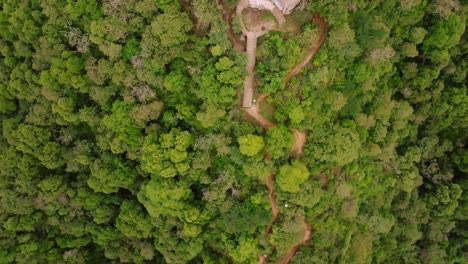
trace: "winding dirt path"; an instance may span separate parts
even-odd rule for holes
[[[247,108],[243,108],[244,112],[249,116],[255,120],[260,126],[266,130],[276,125],[276,124],[271,121],[261,114],[261,105],[267,97],[267,94],[261,94],[257,99],[256,103],[251,106],[253,107]],[[290,153],[297,156],[301,156],[303,152],[303,148],[305,144],[307,139],[307,135],[306,131],[302,131],[297,129],[291,128],[290,130],[292,131],[295,137],[295,141],[290,151]]]
[[[276,198],[274,186],[275,175],[271,174],[270,176],[266,178],[265,183],[268,189],[268,198],[270,203],[271,211],[272,216],[269,223],[265,229],[265,236],[268,237],[268,236],[271,232],[273,224],[275,223],[277,218],[280,213],[280,210],[278,205],[276,201]],[[268,255],[263,255],[259,254],[258,257],[259,259],[258,264],[263,264],[267,263],[268,257]],[[274,249],[274,245],[270,244],[271,245]]]
[[[324,42],[327,36],[329,26],[327,22],[319,13],[315,13],[312,20],[320,26],[320,35],[318,41],[310,48],[305,57],[286,75],[285,84],[286,86],[291,79],[300,73],[303,68],[307,65]],[[269,236],[273,224],[280,213],[276,198],[275,192],[273,184],[275,175],[273,174],[266,179],[265,183],[268,189],[268,198],[271,206],[272,216],[270,223],[265,230],[265,235]],[[266,94],[261,94],[257,99],[257,103],[250,108],[244,109],[245,112],[252,117],[266,130],[276,125],[260,113],[260,106],[268,95]],[[277,264],[288,264],[292,257],[295,255],[298,248],[309,240],[313,227],[304,220],[303,236],[302,240],[295,244],[278,260]],[[298,156],[302,155],[304,146],[307,140],[307,132],[298,130],[294,128],[290,130],[293,132],[295,138],[295,142],[291,149],[291,154]],[[259,255],[259,264],[267,263],[268,255]],[[321,186],[326,185],[326,183]]]
[[[271,211],[273,219],[271,220],[275,220],[276,218],[280,213],[279,206],[277,205],[275,192],[273,183],[275,178],[275,175],[273,174],[268,177],[267,178],[265,182],[269,192],[268,196],[271,206]]]
[[[302,240],[291,247],[288,252],[281,257],[276,263],[277,264],[288,264],[291,259],[295,254],[297,250],[300,246],[304,244],[310,239],[311,231],[311,227],[304,219],[303,232],[303,236]]]
[[[329,25],[327,21],[319,14],[321,13],[315,13],[313,16],[313,21],[319,25],[320,29],[320,34],[318,39],[314,46],[313,44],[310,49],[305,56],[302,61],[297,64],[286,76],[285,81],[286,85],[288,84],[291,79],[292,78],[299,74],[302,69],[307,65],[324,42],[327,36]]]
[[[303,148],[305,144],[307,139],[307,135],[306,131],[301,131],[293,128],[291,129],[290,129],[293,133],[295,137],[295,142],[290,152],[295,155],[298,156],[302,156],[303,152]]]
[[[285,84],[287,86],[290,80],[301,72],[302,69],[307,65],[324,42],[327,36],[329,26],[326,20],[318,13],[313,14],[313,21],[318,24],[320,28],[320,34],[319,38],[315,44],[311,46],[305,57],[286,75]],[[262,94],[258,96],[255,104],[247,108],[241,107],[245,114],[244,118],[246,119],[250,116],[261,126],[266,130],[277,125],[261,114],[260,107],[268,95]],[[281,211],[276,201],[275,189],[274,186],[275,175],[272,174],[266,178],[265,183],[268,189],[268,197],[271,208],[272,217],[269,224],[265,229],[265,234],[267,238],[271,232],[272,227]],[[240,41],[233,32],[232,27],[232,17],[235,11],[235,8],[230,8],[225,4],[223,0],[220,0],[223,10],[224,17],[229,26],[228,31],[228,35],[234,47],[238,51],[245,51],[245,43]],[[301,241],[291,246],[287,253],[280,258],[277,264],[287,264],[295,254],[298,248],[309,240],[311,235],[311,226],[304,218],[303,233],[303,237]],[[291,149],[290,153],[294,155],[301,156],[303,152],[303,148],[307,139],[307,132],[295,129],[291,129],[295,137],[295,142]],[[267,263],[269,255],[258,255],[259,264]],[[241,93],[237,94],[241,99]]]
[[[260,106],[264,101],[267,98],[268,94],[260,94],[262,95],[258,96],[255,104],[252,104],[252,107],[246,108],[242,108],[246,115],[247,115],[254,119],[260,126],[266,130],[276,125],[271,121],[261,114],[261,111]]]
[[[237,37],[236,36],[232,28],[232,18],[235,13],[236,9],[237,8],[232,8],[227,5],[224,1],[225,0],[219,0],[219,2],[222,7],[224,20],[228,23],[228,28],[227,33],[230,40],[233,46],[236,51],[243,52],[245,49],[246,44]]]
[[[313,21],[320,25],[320,35],[318,40],[309,50],[303,60],[296,65],[287,75],[285,79],[285,85],[287,86],[290,80],[299,74],[303,68],[307,65],[324,42],[327,36],[329,26],[327,22],[318,12],[313,15]],[[254,119],[266,130],[276,125],[261,114],[260,106],[265,100],[268,95],[266,94],[262,94],[258,96],[256,103],[249,108],[242,108],[246,114]],[[268,236],[271,232],[272,226],[280,213],[279,207],[276,201],[276,197],[274,187],[274,181],[275,175],[271,174],[265,181],[267,187],[269,192],[268,197],[271,207],[272,217],[269,224],[265,230],[265,235]],[[311,225],[304,220],[304,224],[303,239],[291,247],[288,252],[281,257],[277,263],[278,264],[287,264],[295,254],[298,248],[309,240],[311,235]],[[303,152],[303,148],[307,139],[307,132],[295,129],[291,129],[295,137],[295,142],[291,149],[290,153],[297,156],[301,156]],[[268,260],[268,255],[258,255],[258,264],[265,264]]]

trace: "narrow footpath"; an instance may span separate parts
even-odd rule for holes
[[[328,33],[328,24],[324,18],[318,13],[313,15],[313,21],[319,24],[320,30],[320,35],[316,43],[311,46],[311,48],[302,61],[293,68],[287,75],[285,81],[286,86],[288,85],[290,80],[301,72],[302,69],[308,64],[325,40]],[[257,99],[256,104],[254,104],[249,108],[242,108],[247,115],[254,119],[266,130],[276,125],[261,114],[260,105],[264,102],[268,95],[266,94],[261,94]],[[266,237],[268,237],[271,232],[272,226],[280,213],[280,211],[276,201],[276,197],[273,183],[275,175],[271,174],[265,181],[267,187],[269,192],[268,196],[271,208],[272,216],[269,224],[265,230]],[[275,263],[280,264],[287,264],[295,254],[298,248],[310,239],[312,226],[304,220],[303,237],[302,241],[291,246],[291,248]],[[295,142],[290,152],[292,155],[301,156],[303,152],[303,146],[305,145],[307,138],[307,132],[295,129],[291,129],[295,137]],[[268,255],[259,255],[259,264],[267,263],[268,259]]]
[[[294,68],[287,73],[285,80],[286,87],[292,78],[298,75],[301,71],[310,61],[324,42],[327,36],[329,26],[326,20],[318,13],[313,14],[313,21],[319,25],[320,33],[318,40],[311,45],[310,49],[304,57],[302,61],[297,64]],[[268,96],[267,94],[261,94],[253,104],[249,107],[241,107],[245,114],[244,119],[252,118],[263,128],[267,130],[276,125],[271,121],[261,114],[260,106]],[[274,184],[275,175],[273,174],[266,178],[265,183],[268,189],[268,197],[271,209],[271,221],[265,229],[265,236],[268,237],[272,230],[272,226],[275,222],[280,212],[276,199]],[[293,245],[276,263],[279,264],[287,264],[295,254],[298,248],[309,240],[311,235],[312,229],[311,225],[304,219],[303,230],[303,237],[301,241]],[[228,31],[228,35],[235,49],[239,51],[240,49],[245,50],[245,45],[238,40],[235,36],[232,29],[232,17],[234,10],[229,8],[222,2],[224,16],[229,26]],[[290,152],[293,155],[300,156],[303,152],[303,148],[307,139],[307,132],[295,129],[291,129],[295,137],[295,142]],[[267,263],[269,255],[258,254],[259,264]],[[240,93],[238,95],[240,100],[243,99]],[[250,80],[254,76],[248,76]],[[250,61],[256,61],[254,59]]]

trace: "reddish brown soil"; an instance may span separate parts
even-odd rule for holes
[[[265,179],[265,185],[267,186],[268,192],[268,197],[271,209],[271,214],[272,216],[268,225],[266,226],[265,231],[265,237],[267,238],[268,236],[271,232],[272,227],[280,213],[279,207],[276,201],[276,197],[274,187],[275,174],[271,174],[270,176]],[[262,264],[266,263],[268,259],[268,255],[259,254],[258,256],[259,260],[257,263]],[[271,159],[270,153],[266,152],[265,153],[265,158],[270,159]],[[273,248],[274,246],[270,244]]]
[[[286,75],[285,82],[287,84],[289,83],[290,79],[299,74],[302,69],[308,64],[318,50],[324,42],[327,36],[329,26],[327,22],[320,14],[321,13],[315,13],[313,16],[313,21],[319,24],[320,30],[320,34],[319,38],[315,44],[311,46],[311,48],[301,62],[299,63]]]
[[[323,174],[319,174],[318,177],[320,178],[321,182],[321,189],[326,189],[328,184],[328,177],[327,175],[322,173]]]
[[[332,168],[332,172],[334,176],[339,176],[342,172],[342,167],[334,166]]]
[[[274,187],[274,184],[273,186],[275,175],[273,174],[267,178],[265,182],[269,192],[268,196],[270,203],[271,206],[272,220],[275,220],[279,214],[280,213],[279,206],[277,205]]]
[[[295,142],[290,152],[295,155],[297,156],[301,156],[303,153],[303,148],[306,142],[307,138],[307,134],[305,131],[301,131],[296,129],[291,129],[295,137]]]
[[[228,31],[227,33],[230,40],[235,50],[241,52],[245,51],[245,42],[240,41],[240,40],[234,33],[232,28],[232,24],[233,16],[235,13],[235,8],[230,7],[222,0],[219,1],[222,7],[223,11],[223,15],[224,19],[229,26],[228,27]]]
[[[265,183],[268,189],[269,193],[268,194],[268,198],[270,203],[272,218],[271,216],[270,222],[265,229],[265,234],[266,238],[271,233],[272,227],[280,213],[279,207],[276,201],[276,197],[274,187],[274,180],[275,176],[276,175],[272,174],[265,180]],[[268,259],[268,255],[259,255],[259,263],[265,263]],[[274,247],[273,245],[270,246]]]
[[[254,119],[261,126],[266,130],[267,130],[272,127],[276,125],[275,124],[262,115],[261,112],[260,106],[264,101],[268,95],[266,94],[262,94],[257,98],[256,102],[252,107],[248,108],[243,108],[244,112]]]
[[[277,264],[288,264],[291,259],[295,254],[297,250],[301,245],[305,243],[310,239],[311,231],[311,226],[307,223],[304,220],[304,224],[303,229],[304,229],[303,233],[303,237],[302,240],[291,247],[288,252],[281,257],[276,263]]]
[[[307,65],[325,40],[328,32],[328,24],[324,18],[317,12],[313,17],[313,21],[319,24],[320,28],[320,36],[316,44],[311,47],[304,59],[291,70],[286,77],[285,82],[286,86],[292,78],[300,73],[303,67]],[[251,117],[261,126],[266,130],[276,125],[261,114],[260,106],[264,101],[268,95],[266,94],[261,94],[257,99],[256,103],[250,108],[243,108],[246,115],[245,118]],[[265,183],[268,189],[268,197],[271,208],[272,217],[268,226],[266,227],[265,232],[266,238],[271,232],[272,226],[280,213],[279,206],[277,205],[274,187],[274,173],[265,180]],[[304,224],[303,239],[299,242],[293,245],[287,253],[281,257],[277,264],[287,264],[294,255],[299,247],[310,239],[311,231],[311,227],[304,219]],[[221,2],[223,5],[224,16],[229,25],[228,35],[236,50],[243,51],[245,50],[245,46],[243,43],[239,43],[232,30],[232,16],[234,12],[234,9],[228,7]],[[295,143],[291,150],[291,154],[299,156],[303,154],[303,147],[307,139],[306,131],[300,131],[296,129],[291,129],[295,137]],[[268,255],[258,255],[259,260],[259,264],[267,263]],[[322,182],[322,189],[326,183]]]

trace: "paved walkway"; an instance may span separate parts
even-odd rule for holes
[[[249,0],[241,0],[238,4],[236,8],[236,14],[240,17],[241,23],[241,28],[243,33],[247,39],[247,44],[246,51],[248,56],[248,60],[246,65],[247,75],[244,82],[243,107],[247,108],[251,108],[253,105],[253,96],[255,84],[255,80],[254,71],[256,60],[257,38],[265,34],[269,31],[279,26],[281,26],[285,23],[285,19],[283,14],[275,5],[265,6],[269,9],[265,9],[272,13],[276,19],[276,23],[272,21],[268,21],[260,24],[253,25],[248,30],[242,18],[242,11],[249,7]]]

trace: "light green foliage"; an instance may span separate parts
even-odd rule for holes
[[[226,112],[220,107],[214,104],[208,104],[205,110],[196,114],[198,115],[196,115],[198,121],[200,121],[201,125],[205,128],[209,128],[215,126],[219,121],[221,119],[225,116]]]
[[[457,184],[450,184],[446,185],[437,185],[435,188],[435,195],[427,197],[427,203],[430,208],[433,208],[433,211],[436,216],[442,216],[453,215],[454,211],[458,206],[458,200],[462,196],[462,191],[461,187]],[[430,187],[431,189],[434,187]]]
[[[250,134],[247,135],[239,137],[238,141],[240,146],[240,152],[245,155],[250,156],[254,156],[258,154],[264,147],[264,142],[263,137],[258,136]]]
[[[188,209],[188,205],[183,201],[191,197],[192,193],[187,183],[174,180],[175,179],[164,179],[156,177],[149,181],[146,185],[143,186],[138,194],[138,201],[143,204],[151,216],[156,218],[162,215],[166,215],[176,217],[181,217],[186,209]]]
[[[163,134],[158,138],[154,135],[146,136],[142,151],[143,170],[166,178],[175,176],[178,174],[185,174],[190,167],[188,160],[189,160],[187,149],[192,143],[192,137],[189,132],[174,129],[169,133]]]
[[[129,115],[130,105],[129,105],[122,101],[115,101],[112,105],[112,112],[108,115],[102,118],[102,124],[104,128],[102,138],[106,145],[108,145],[112,152],[117,154],[122,153],[126,151],[136,150],[140,143],[141,139],[141,133],[140,129],[135,126],[132,121]]]
[[[198,81],[201,90],[198,95],[201,98],[216,104],[225,105],[233,101],[233,97],[235,94],[236,87],[242,83],[240,73],[240,68],[232,60],[227,57],[221,57],[214,65],[214,67],[210,65],[204,68],[201,76]]]
[[[113,193],[117,192],[119,188],[123,188],[130,189],[135,180],[138,174],[129,166],[128,162],[119,160],[118,158],[109,154],[110,155],[103,155],[102,160],[96,160],[91,166],[91,175],[87,182],[90,187],[97,192],[109,193]]]
[[[150,236],[150,233],[152,229],[152,226],[146,214],[141,206],[138,202],[134,201],[125,201],[121,204],[119,216],[116,220],[116,227],[124,234],[128,237],[146,238]]]
[[[274,245],[277,251],[279,256],[281,256],[289,250],[290,246],[295,244],[301,241],[302,237],[303,222],[300,216],[292,218],[287,216],[279,225],[275,225],[270,236],[269,241],[272,245]]]
[[[270,154],[273,159],[278,159],[286,156],[289,152],[294,142],[294,135],[286,127],[282,126],[275,126],[268,130],[266,137],[266,151]]]
[[[186,0],[66,0],[2,0],[0,10],[0,263],[257,263],[260,255],[268,254],[268,263],[281,262],[281,257],[304,239],[305,222],[313,228],[308,241],[299,246],[290,263],[465,263],[468,155],[466,149],[468,122],[466,25],[467,15],[463,0],[302,1],[306,8],[294,11],[280,30],[271,30],[257,39],[255,74],[255,97],[266,92],[268,99],[259,112],[277,125],[264,130],[237,105],[242,92],[246,59],[240,29],[241,16],[231,15],[239,1]],[[285,78],[307,52],[317,50],[309,63],[286,83]],[[301,152],[291,129],[304,131],[307,137]],[[272,219],[270,199],[275,199],[280,209],[277,217]],[[264,185],[271,175],[277,177],[271,186]],[[271,232],[266,236],[265,227],[271,224]]]
[[[244,236],[240,237],[238,245],[230,250],[229,252],[230,254],[236,262],[243,263],[250,263],[255,262],[256,258],[256,252],[258,252],[258,247],[256,238],[247,236]]]
[[[188,35],[184,34],[191,29],[191,22],[188,18],[187,14],[183,13],[175,13],[169,12],[157,16],[151,25],[151,33],[155,36],[159,38],[160,44],[164,47],[169,47],[184,43],[188,40]]]
[[[36,153],[39,149],[38,148],[42,146],[50,139],[51,135],[50,131],[47,129],[35,126],[23,124],[18,127],[18,129],[15,134],[18,144],[15,146],[18,150],[28,154],[32,154]]]
[[[424,41],[423,48],[425,51],[429,52],[433,49],[444,49],[452,47],[458,42],[460,37],[463,32],[465,27],[465,23],[460,16],[452,15],[446,20],[438,20],[430,29],[427,36]]]
[[[357,132],[352,129],[337,125],[321,133],[317,132],[312,135],[311,139],[313,143],[310,150],[313,157],[320,162],[331,162],[339,166],[342,166],[350,163],[358,158],[359,152],[361,145]]]
[[[58,168],[64,165],[64,162],[61,156],[62,156],[62,149],[61,149],[59,144],[55,142],[49,142],[42,147],[42,152],[38,154],[38,158],[46,168],[53,169]]]
[[[127,31],[126,24],[114,17],[110,17],[106,19],[92,21],[90,26],[91,32],[91,40],[97,44],[101,44],[105,40],[115,42],[126,38]]]
[[[289,113],[289,117],[294,124],[297,124],[303,121],[305,117],[305,115],[303,110],[300,106],[296,106],[298,107],[293,108],[291,112]]]
[[[280,167],[279,172],[276,178],[276,182],[281,189],[288,192],[300,192],[300,185],[306,181],[310,177],[310,173],[307,167],[301,162],[297,160],[293,160],[290,164],[284,165]]]
[[[186,34],[192,27],[192,22],[189,18],[187,13],[183,13],[173,10],[157,15],[151,23],[151,25],[144,30],[141,46],[142,51],[141,53],[144,58],[148,58],[148,63],[151,68],[159,69],[168,63],[173,59],[177,57],[182,57],[184,44],[188,41],[188,35]]]
[[[267,178],[271,173],[272,169],[272,163],[265,159],[266,160],[258,159],[253,159],[249,162],[247,162],[243,164],[243,172],[248,176],[252,178],[257,179],[263,180]]]
[[[218,46],[214,46],[210,49],[210,53],[211,52],[213,56],[219,56],[223,54],[223,51],[221,47],[217,45]]]
[[[65,125],[69,123],[74,123],[78,121],[78,116],[75,112],[73,114],[75,105],[74,101],[72,97],[64,97],[66,98],[61,98],[57,100],[57,104],[52,105],[52,111],[55,112],[60,115],[60,118],[57,118],[57,123]]]

